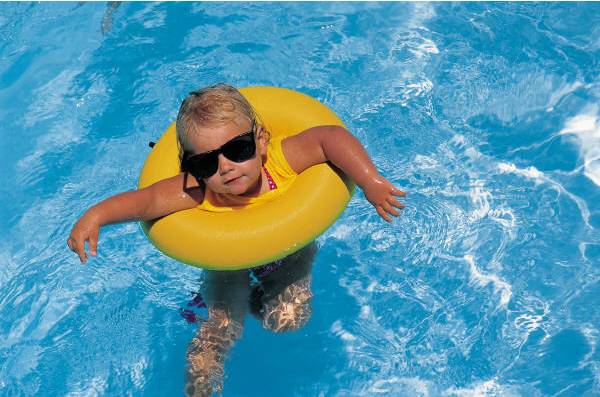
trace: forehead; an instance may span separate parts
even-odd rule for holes
[[[197,126],[194,131],[190,133],[189,138],[190,149],[195,153],[200,153],[216,149],[220,147],[228,141],[245,132],[249,131],[251,127],[251,122],[245,118],[238,117],[227,122],[209,126]]]

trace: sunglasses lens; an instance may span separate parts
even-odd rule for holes
[[[189,170],[196,179],[200,179],[207,178],[211,176],[217,171],[218,167],[218,153],[208,153],[208,154],[199,156],[195,156],[190,158],[189,165]]]
[[[223,154],[230,160],[236,162],[242,162],[250,159],[255,155],[256,147],[254,139],[252,135],[248,135],[246,136],[242,136],[238,138],[227,143],[222,149]]]

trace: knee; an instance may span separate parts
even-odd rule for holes
[[[278,307],[270,308],[266,306],[263,314],[262,321],[263,328],[278,333],[290,332],[298,330],[304,326],[308,321],[312,313],[312,309],[309,302],[301,305],[295,305],[291,307]]]
[[[297,330],[304,326],[308,321],[312,313],[312,309],[311,305],[312,295],[309,288],[309,280],[302,280],[302,282],[292,284],[284,289],[281,293],[263,303],[262,313],[262,324],[265,329],[275,332],[288,332]]]

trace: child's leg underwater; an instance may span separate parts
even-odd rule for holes
[[[279,269],[263,276],[256,276],[260,283],[254,287],[252,293],[255,304],[254,314],[260,318],[264,328],[276,332],[294,331],[302,327],[309,319],[312,312],[311,304],[312,294],[310,289],[312,264],[317,251],[317,244],[313,242],[299,251],[283,259],[284,262]]]
[[[208,319],[201,324],[197,334],[192,340],[188,348],[187,358],[188,362],[188,377],[185,391],[188,396],[210,396],[214,392],[221,392],[224,373],[224,362],[228,351],[241,336],[243,328],[243,320],[246,312],[249,293],[249,278],[246,271],[225,272],[211,271],[205,271],[205,289],[204,294],[208,308]]]

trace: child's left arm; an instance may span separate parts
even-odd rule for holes
[[[387,221],[391,222],[390,215],[399,216],[397,209],[405,208],[394,196],[405,196],[404,192],[393,186],[387,179],[380,175],[360,142],[344,128],[339,126],[319,126],[308,129],[297,135],[287,138],[281,143],[286,159],[295,172],[299,173],[313,165],[330,161],[351,177],[363,190],[367,199],[376,209],[379,215]]]

